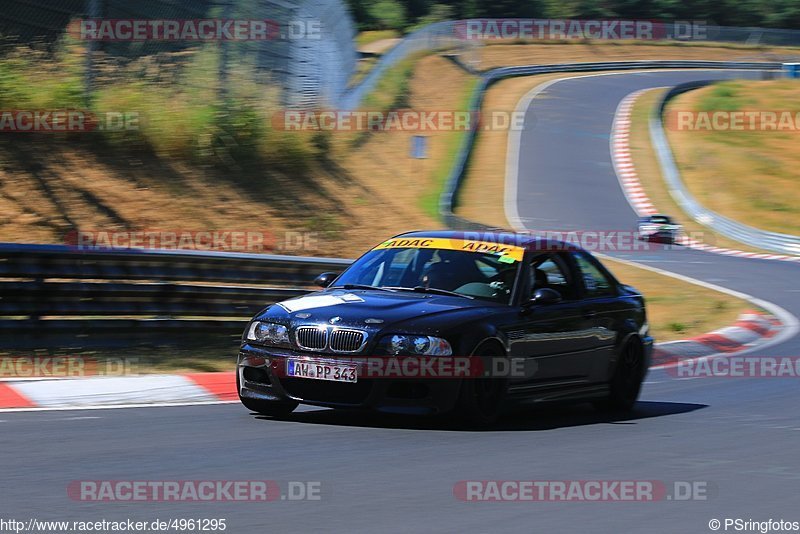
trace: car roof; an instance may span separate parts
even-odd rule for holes
[[[391,238],[433,238],[456,239],[474,241],[480,241],[518,246],[530,251],[580,250],[584,250],[577,244],[536,236],[536,235],[491,229],[489,230],[461,231],[447,230],[415,231],[399,234]]]

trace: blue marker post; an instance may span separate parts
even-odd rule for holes
[[[427,157],[428,140],[427,136],[417,135],[412,136],[411,153],[411,157],[415,159],[426,159]]]

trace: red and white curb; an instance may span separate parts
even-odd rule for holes
[[[656,344],[651,364],[651,369],[665,368],[677,365],[679,361],[689,359],[702,358],[722,354],[727,355],[743,351],[758,345],[764,341],[773,337],[782,330],[783,324],[774,316],[754,311],[750,311],[739,316],[736,324],[689,339]]]
[[[238,401],[234,372],[214,372],[173,375],[149,375],[114,377],[99,377],[53,380],[0,381],[0,409],[50,409],[139,406],[202,404]]]
[[[149,375],[118,377],[99,377],[53,380],[0,381],[0,410],[45,410],[167,406],[214,404],[238,401],[234,372],[216,372],[173,375]],[[751,312],[742,315],[734,325],[692,339],[656,344],[651,369],[673,367],[681,360],[700,358],[722,353],[729,354],[750,348],[775,335],[783,326],[775,317],[757,312]]]
[[[630,145],[631,112],[636,99],[643,93],[650,89],[642,89],[634,92],[626,96],[620,103],[615,113],[611,135],[611,150],[613,166],[623,191],[630,205],[639,216],[645,216],[659,213],[654,205],[645,192],[639,180],[631,158]],[[761,259],[800,262],[800,256],[749,252],[708,245],[698,240],[684,236],[677,241],[681,245],[691,248],[724,255]]]

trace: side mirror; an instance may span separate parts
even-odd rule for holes
[[[548,305],[557,303],[562,300],[561,294],[556,290],[549,288],[540,288],[535,291],[533,297],[524,305],[528,307],[535,305]]]
[[[326,272],[317,276],[314,281],[314,284],[320,287],[325,288],[329,286],[339,275],[339,273],[331,272]]]

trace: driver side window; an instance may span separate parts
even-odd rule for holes
[[[549,288],[558,291],[561,295],[563,299],[568,300],[574,298],[568,268],[562,259],[555,254],[541,256],[533,259],[530,265],[530,278],[531,298],[537,289],[544,288]]]
[[[614,288],[612,283],[587,257],[583,252],[574,254],[575,259],[583,279],[586,295],[589,298],[609,296],[614,294]]]

